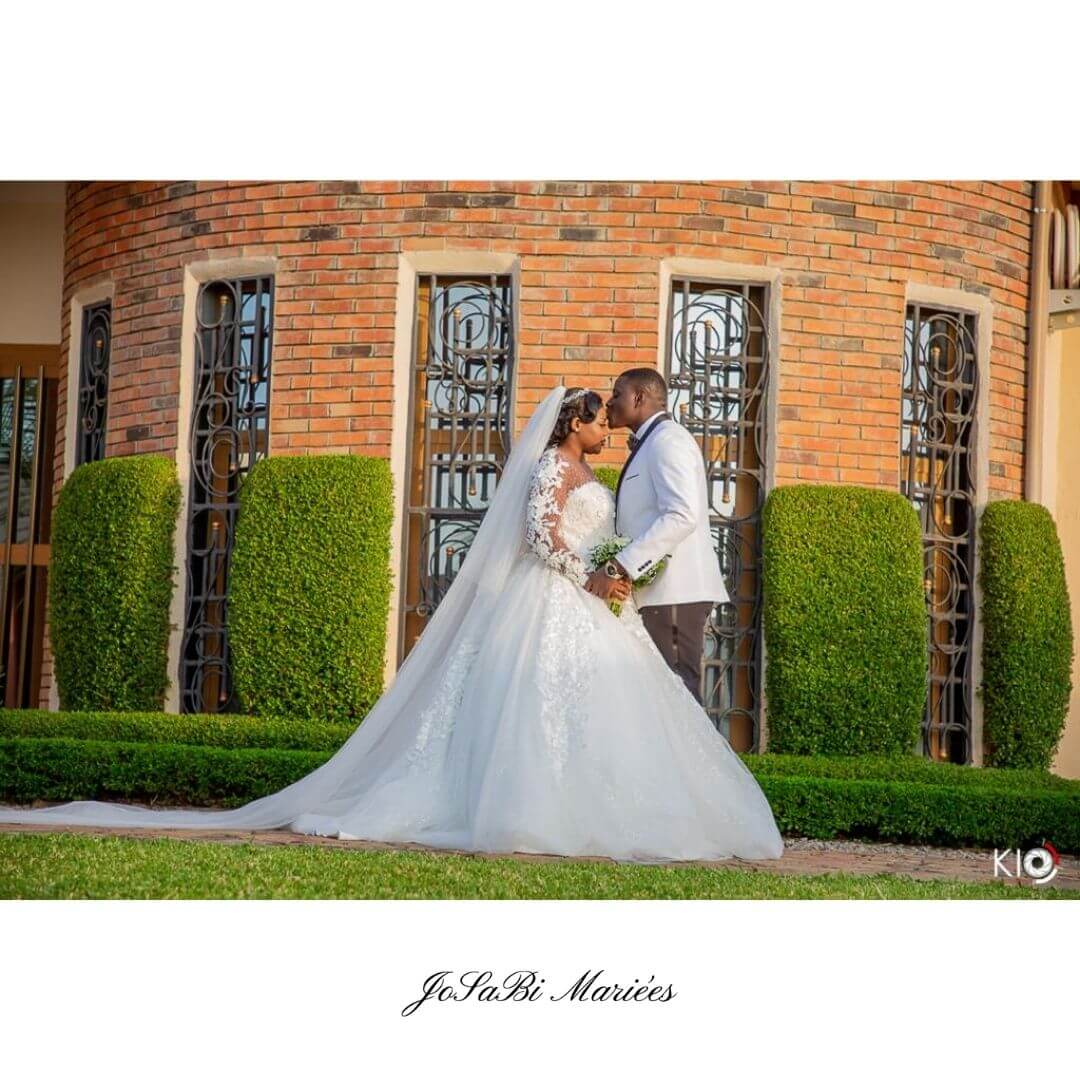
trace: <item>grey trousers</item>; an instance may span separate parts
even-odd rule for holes
[[[710,601],[683,604],[646,606],[640,609],[642,620],[647,631],[668,664],[683,680],[693,696],[700,702],[700,664],[703,648],[705,625],[715,604]]]

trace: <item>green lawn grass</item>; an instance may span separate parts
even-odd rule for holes
[[[798,876],[738,869],[569,862],[533,862],[405,851],[353,851],[305,845],[278,847],[247,842],[232,844],[162,838],[144,839],[65,834],[0,834],[0,899],[265,899],[362,899],[1023,899],[1076,897],[1063,890],[1009,887],[1005,885],[928,882],[888,875],[860,876],[841,874]]]

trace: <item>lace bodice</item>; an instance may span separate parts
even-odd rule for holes
[[[542,454],[534,470],[530,484],[525,533],[526,544],[546,564],[583,587],[590,571],[590,551],[597,544],[614,534],[614,500],[608,489],[597,480],[587,464],[571,461],[561,455],[554,446]]]

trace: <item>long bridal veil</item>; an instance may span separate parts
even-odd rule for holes
[[[351,736],[330,760],[289,787],[231,810],[160,810],[96,801],[79,801],[29,811],[0,807],[0,823],[49,823],[122,827],[220,829],[273,829],[292,823],[303,815],[331,814],[350,803],[377,781],[383,769],[407,754],[418,735],[425,709],[434,702],[443,686],[446,665],[457,643],[481,627],[488,629],[498,607],[494,602],[522,551],[530,477],[555,424],[566,387],[558,386],[541,401],[511,450],[491,502],[457,576],[392,683]]]

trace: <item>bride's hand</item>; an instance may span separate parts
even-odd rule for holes
[[[592,572],[585,585],[586,591],[606,601],[614,599],[624,601],[629,597],[633,587],[627,578],[611,578],[601,569]]]

